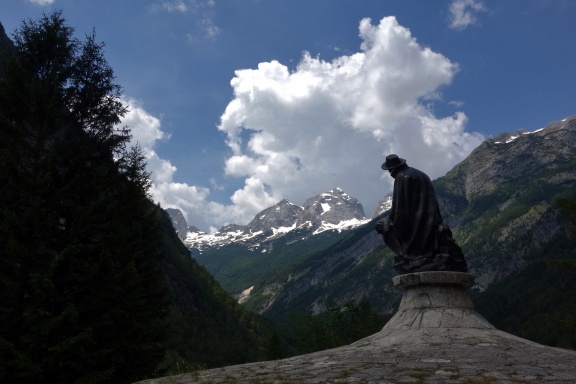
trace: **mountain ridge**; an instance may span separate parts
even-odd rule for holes
[[[252,248],[258,248],[261,243],[281,237],[291,232],[304,234],[302,240],[310,236],[309,231],[313,235],[328,230],[335,230],[352,229],[364,224],[370,220],[365,218],[362,204],[356,199],[346,194],[339,188],[335,188],[327,192],[308,198],[302,206],[293,203],[284,198],[276,204],[261,211],[247,225],[231,224],[224,225],[214,233],[206,233],[194,226],[188,225],[181,211],[175,208],[166,209],[172,219],[175,229],[189,249],[196,249],[200,251],[207,248],[220,247],[234,243],[243,243]],[[530,135],[543,135],[555,132],[576,119],[576,115],[572,115],[561,120],[550,122],[543,128],[530,132],[523,129],[512,132],[504,132],[486,140],[478,147],[496,145],[506,145]],[[391,194],[383,196],[377,204],[371,217],[376,217],[391,208]],[[484,159],[485,166],[478,172],[493,172],[493,182],[498,182],[499,164],[487,159]],[[482,190],[482,186],[474,184],[475,175],[471,175],[464,185],[467,194],[474,194]],[[336,198],[340,200],[338,205],[350,198],[350,203],[344,205],[345,209],[334,209],[326,202],[326,198]],[[447,175],[465,163],[466,159],[454,167]],[[489,188],[493,184],[489,181],[484,187]]]
[[[282,237],[287,236],[291,237],[291,241],[299,241],[326,231],[339,231],[353,229],[369,221],[365,216],[363,206],[356,198],[345,193],[342,189],[337,187],[307,199],[302,206],[297,205],[284,198],[276,204],[261,211],[247,225],[229,224],[221,227],[217,232],[208,234],[188,225],[180,210],[171,208],[167,210],[177,231],[185,244],[188,248],[199,252],[232,244],[242,244],[248,248],[254,250],[259,249],[265,252],[265,244]]]
[[[455,239],[463,250],[470,270],[476,277],[476,284],[471,290],[480,303],[480,310],[499,318],[486,318],[501,324],[502,329],[521,336],[530,336],[517,324],[526,324],[527,329],[551,329],[552,325],[534,328],[535,324],[547,318],[539,297],[518,297],[523,293],[535,291],[528,285],[535,270],[544,275],[548,284],[539,286],[542,292],[561,280],[550,263],[576,262],[576,240],[568,237],[568,221],[560,212],[555,202],[558,197],[576,199],[576,114],[553,122],[534,132],[519,131],[502,134],[486,140],[444,176],[433,181],[444,220],[450,225]],[[192,256],[212,273],[226,291],[239,298],[247,309],[270,318],[280,325],[287,325],[291,311],[318,314],[325,311],[330,301],[340,305],[367,297],[380,314],[391,314],[401,297],[390,281],[395,274],[393,267],[393,255],[373,229],[375,222],[386,215],[386,211],[364,224],[340,233],[327,231],[315,236],[297,238],[297,233],[293,231],[267,243],[264,253],[236,243],[199,252],[193,250]],[[493,308],[493,300],[482,299],[484,294],[520,303],[533,303],[534,318],[524,315],[521,321]],[[545,336],[543,332],[525,331],[535,335],[531,340],[551,345],[566,339],[559,336]],[[553,313],[570,315],[565,304],[559,304]],[[508,298],[501,292],[507,292],[514,286],[513,298]],[[390,200],[384,195],[383,202]]]
[[[565,236],[566,224],[554,204],[555,197],[574,191],[576,176],[576,116],[571,116],[533,132],[515,132],[488,139],[444,176],[433,181],[444,220],[451,226],[456,240],[463,250],[471,272],[477,276],[475,291],[481,292],[510,275],[520,271],[560,236]],[[288,316],[289,308],[321,313],[329,301],[334,300],[339,304],[367,296],[381,313],[390,313],[399,297],[391,283],[393,255],[373,229],[373,224],[387,213],[382,213],[377,217],[349,231],[312,246],[313,237],[290,245],[271,242],[274,247],[266,258],[256,257],[255,253],[241,254],[240,248],[228,249],[225,245],[216,254],[209,251],[202,255],[193,256],[210,270],[229,292],[237,296],[243,291],[248,290],[242,297],[243,303],[249,309],[280,321]],[[272,264],[280,257],[284,258],[282,264]]]

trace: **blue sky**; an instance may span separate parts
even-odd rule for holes
[[[307,197],[338,187],[361,200],[368,217],[379,199],[391,190],[391,179],[379,168],[385,156],[393,151],[434,178],[444,175],[487,137],[520,129],[534,130],[575,113],[576,63],[576,0],[434,0],[4,0],[0,5],[0,21],[10,36],[23,19],[34,19],[58,9],[80,37],[94,29],[98,40],[105,43],[105,55],[114,70],[131,112],[123,119],[146,152],[154,183],[153,196],[164,207],[181,208],[189,223],[207,231],[228,223],[246,224],[258,212],[284,198],[301,205]]]

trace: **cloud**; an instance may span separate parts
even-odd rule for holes
[[[129,109],[123,119],[123,124],[130,126],[132,138],[130,144],[131,145],[139,143],[141,147],[151,149],[153,147],[157,140],[164,140],[169,139],[169,136],[161,130],[161,123],[159,119],[146,112],[137,100],[127,98],[123,99],[124,105]]]
[[[391,179],[380,170],[380,165],[387,154],[395,152],[408,159],[409,164],[421,169],[434,178],[441,176],[469,154],[483,139],[481,134],[465,132],[467,117],[463,112],[437,118],[423,102],[441,102],[441,88],[449,85],[459,68],[447,58],[419,45],[407,29],[399,25],[394,17],[386,17],[376,26],[368,18],[360,21],[361,52],[327,62],[305,53],[295,71],[276,61],[260,63],[256,69],[237,70],[231,82],[235,95],[222,115],[219,129],[227,134],[227,143],[232,152],[225,165],[225,173],[231,177],[245,178],[245,187],[233,194],[234,210],[246,223],[260,210],[284,198],[299,204],[309,197],[337,186],[359,199],[370,214],[373,206],[391,187]]]
[[[213,10],[216,5],[215,0],[162,0],[154,3],[148,8],[153,12],[165,11],[171,13],[191,13],[196,20],[195,24],[205,39],[215,41],[218,36],[221,32],[221,28],[216,25],[213,19]],[[190,33],[190,32],[185,35],[189,43],[196,43],[198,40],[195,33]],[[45,0],[36,0],[39,1],[47,1]]]
[[[55,0],[28,0],[32,3],[37,4],[43,6],[54,4]]]
[[[185,13],[189,10],[187,3],[182,0],[168,0],[164,1],[157,2],[151,5],[151,10],[155,12],[161,11]]]
[[[477,24],[478,22],[475,13],[486,12],[489,10],[481,0],[453,0],[449,7],[450,15],[450,23],[449,27],[456,30],[462,30],[471,25]]]
[[[198,22],[198,26],[204,31],[204,35],[206,39],[213,41],[216,40],[217,36],[221,33],[221,29],[217,26],[214,23],[211,17],[207,15],[203,15],[205,16]]]
[[[147,171],[151,173],[152,184],[151,193],[154,201],[160,203],[163,208],[177,208],[181,210],[190,222],[198,226],[208,227],[205,216],[210,214],[203,209],[210,191],[206,188],[174,182],[173,177],[178,169],[167,160],[160,158],[153,148],[159,140],[168,140],[169,136],[161,130],[161,121],[146,111],[140,103],[133,99],[127,98],[122,100],[128,109],[128,113],[122,119],[120,126],[128,126],[131,131],[132,137],[130,145],[139,144],[146,158],[147,166]]]
[[[134,137],[146,151],[149,169],[152,173],[154,199],[163,206],[181,209],[189,223],[203,229],[216,228],[228,223],[246,224],[260,211],[285,198],[300,205],[307,198],[338,186],[360,200],[369,216],[380,197],[391,191],[393,180],[379,168],[386,155],[396,153],[407,160],[409,164],[426,172],[433,179],[443,175],[483,141],[482,134],[465,132],[467,117],[462,111],[450,116],[435,116],[432,105],[442,102],[442,89],[451,83],[460,68],[446,57],[418,44],[407,29],[398,24],[394,17],[385,17],[375,26],[369,18],[360,21],[359,34],[363,42],[359,52],[327,62],[306,53],[293,71],[278,61],[262,62],[256,68],[237,70],[231,82],[234,96],[221,116],[218,129],[225,133],[230,154],[223,164],[224,177],[243,181],[243,186],[229,193],[231,203],[227,205],[212,201],[209,187],[193,186],[175,181],[176,167],[154,153],[154,142],[169,139],[161,130],[161,121],[147,113],[138,103],[128,99],[130,112],[122,122],[132,129]],[[223,184],[215,175],[210,181],[211,188],[219,190]]]

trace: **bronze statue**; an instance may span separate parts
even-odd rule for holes
[[[383,236],[384,241],[396,254],[394,268],[400,274],[427,271],[448,271],[467,272],[467,265],[460,247],[453,241],[451,229],[443,221],[433,186],[429,177],[424,173],[407,165],[405,160],[400,158],[395,153],[386,157],[386,161],[381,168],[389,171],[391,176],[395,179],[390,214],[376,224],[375,230]]]

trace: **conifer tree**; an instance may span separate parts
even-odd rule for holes
[[[2,68],[0,83],[0,382],[126,383],[154,375],[156,366],[163,359],[167,334],[165,322],[168,306],[165,278],[160,268],[160,240],[162,235],[157,210],[146,195],[150,183],[139,148],[127,150],[125,146],[130,137],[128,129],[115,129],[126,110],[120,99],[120,87],[114,84],[113,72],[103,57],[102,44],[95,43],[95,33],[88,35],[84,41],[77,39],[59,11],[35,21],[25,21],[15,35],[15,55]]]

